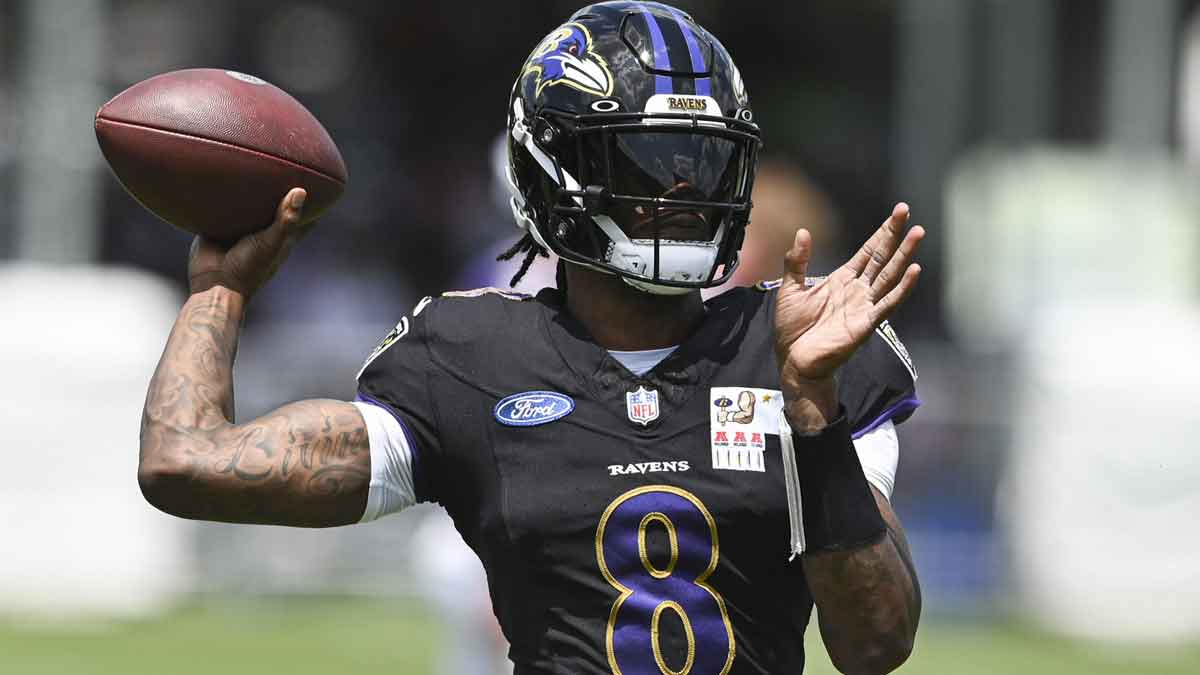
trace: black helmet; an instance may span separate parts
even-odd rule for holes
[[[511,95],[508,123],[508,168],[514,217],[536,242],[570,262],[617,274],[642,291],[669,294],[721,284],[733,274],[751,209],[751,193],[760,138],[741,76],[723,45],[682,11],[660,3],[616,1],[594,4],[580,10],[538,44],[521,69]]]

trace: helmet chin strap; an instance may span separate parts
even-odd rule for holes
[[[630,277],[621,277],[624,282],[630,286],[640,291],[652,294],[666,296],[673,296],[684,295],[696,289],[681,287],[666,286],[629,278]]]
[[[658,244],[658,255],[659,261],[658,278],[672,281],[695,282],[707,278],[716,260],[720,243],[724,235],[723,223],[713,241],[660,240]],[[651,239],[630,239],[611,218],[603,214],[592,215],[592,219],[612,241],[605,256],[605,262],[623,270],[642,276],[649,276],[653,273],[655,253],[655,241]],[[681,295],[690,292],[694,288],[668,286],[622,275],[624,282],[639,290],[659,295]]]
[[[706,279],[712,270],[726,227],[723,222],[712,241],[658,240],[658,278],[673,281],[694,282]],[[607,214],[595,214],[590,217],[612,242],[605,255],[604,262],[625,271],[642,276],[654,273],[655,241],[651,239],[630,239]],[[564,169],[557,170],[553,159],[535,144],[532,135],[524,122],[524,111],[519,101],[514,101],[514,121],[511,133],[515,141],[522,145],[555,183],[559,183],[569,190],[576,191],[580,189],[579,183]],[[549,250],[554,250],[544,239],[534,220],[529,214],[523,197],[517,188],[510,164],[506,174],[513,195],[509,203],[519,228],[529,231],[538,244]],[[624,282],[637,290],[658,295],[681,295],[689,293],[695,288],[668,286],[619,274]],[[566,261],[613,275],[613,271],[604,268],[568,260]],[[582,199],[575,197],[576,201],[582,205]],[[562,176],[562,184],[559,179],[559,170]]]

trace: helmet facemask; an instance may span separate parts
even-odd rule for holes
[[[527,120],[519,100],[514,100],[511,153],[524,153],[541,168],[537,199],[517,193],[513,201],[514,213],[539,243],[568,261],[618,275],[640,290],[662,294],[677,294],[721,284],[733,274],[750,212],[753,171],[760,142],[757,127],[743,119],[684,113],[647,113],[603,112],[576,114],[543,109]],[[545,205],[537,213],[530,202]]]

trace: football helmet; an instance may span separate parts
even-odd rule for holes
[[[639,290],[666,295],[722,284],[733,274],[752,206],[750,197],[761,139],[740,74],[724,47],[684,12],[660,3],[618,1],[594,4],[581,9],[541,41],[526,60],[513,87],[508,114],[508,174],[514,218],[536,242],[567,261],[617,275]]]

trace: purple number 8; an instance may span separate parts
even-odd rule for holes
[[[606,635],[608,661],[615,675],[724,675],[729,671],[735,656],[735,640],[722,597],[705,583],[719,561],[719,544],[715,521],[701,501],[688,491],[671,486],[657,485],[632,489],[614,500],[602,515],[596,534],[597,561],[606,580],[621,593],[611,609]],[[682,623],[689,647],[685,662],[676,671],[667,664],[661,652],[658,627],[663,612],[673,611]],[[646,531],[652,522],[666,529],[671,553],[667,566],[658,568],[646,556]]]

